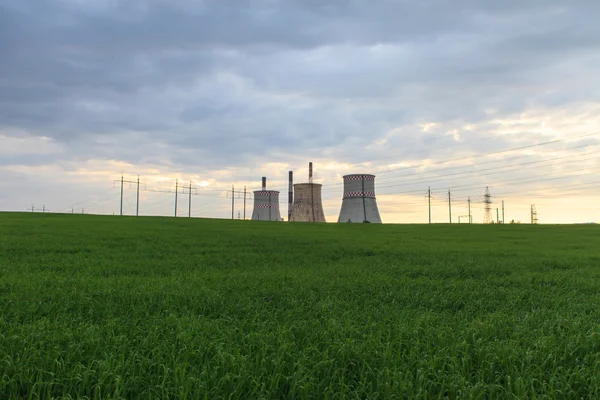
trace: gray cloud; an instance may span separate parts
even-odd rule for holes
[[[600,101],[597,71],[600,66],[600,29],[596,20],[600,7],[595,1],[501,1],[415,1],[267,0],[230,3],[213,1],[126,1],[40,0],[29,2],[0,1],[0,133],[13,137],[24,134],[50,138],[63,147],[63,152],[5,157],[1,165],[59,165],[68,172],[89,160],[113,160],[171,170],[212,170],[238,168],[269,162],[303,163],[308,157],[355,164],[381,158],[382,162],[368,168],[383,170],[387,164],[401,161],[447,158],[546,140],[548,136],[526,127],[520,136],[498,136],[490,119],[512,118],[528,110],[560,110]],[[418,125],[429,122],[438,122],[441,127],[425,132]],[[479,125],[478,133],[462,129],[469,124]],[[459,131],[460,141],[455,140],[452,130]]]

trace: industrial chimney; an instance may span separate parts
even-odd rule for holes
[[[355,223],[369,222],[370,223],[382,223],[378,208],[376,201],[374,183],[376,175],[362,174],[343,175],[344,184],[343,199],[340,214],[338,219],[338,223],[350,222]]]
[[[290,221],[297,222],[326,222],[322,205],[321,192],[322,184],[317,184],[312,182],[313,174],[312,162],[309,163],[309,183],[293,184],[294,189],[293,204]]]
[[[293,171],[289,171],[289,178],[288,199],[288,222],[291,221],[292,210],[293,204]]]
[[[279,206],[279,191],[271,191],[266,189],[266,177],[262,177],[262,189],[254,192],[254,207],[252,215],[252,220],[281,221]]]

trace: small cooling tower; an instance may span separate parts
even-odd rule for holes
[[[279,206],[279,191],[266,190],[266,177],[262,177],[262,189],[258,191],[254,191],[254,207],[252,215],[252,220],[281,221]]]
[[[367,174],[353,174],[343,176],[344,184],[343,199],[340,213],[338,223],[343,223],[347,222],[358,223],[368,222],[373,223],[382,223],[376,201],[374,184],[375,176]]]
[[[313,183],[312,180],[312,161],[309,165],[309,183],[294,184],[293,206],[290,221],[295,222],[326,222],[322,204],[321,191],[322,185]]]

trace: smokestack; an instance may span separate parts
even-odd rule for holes
[[[262,177],[262,189],[263,191],[266,190],[266,177]]]
[[[289,171],[289,178],[288,207],[288,223],[291,219],[293,201],[293,171]]]
[[[313,163],[311,162],[309,162],[309,183],[312,183],[313,173]]]

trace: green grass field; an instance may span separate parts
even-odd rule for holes
[[[455,225],[293,224],[245,221],[0,213],[0,398],[152,398],[329,399],[456,398],[600,398],[600,230],[597,226]]]

